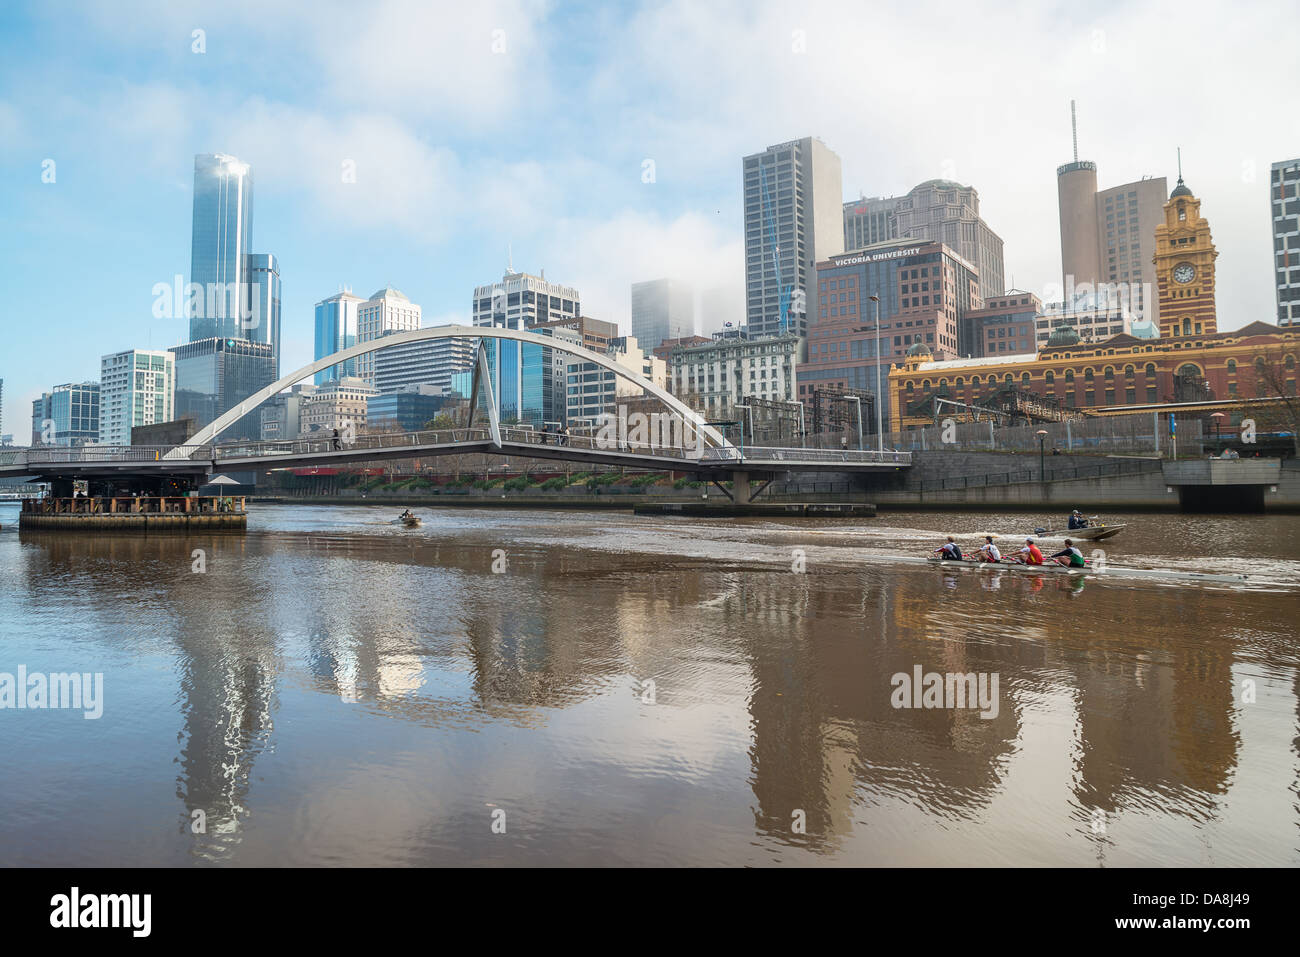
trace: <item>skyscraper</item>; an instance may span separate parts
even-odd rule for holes
[[[247,258],[251,250],[252,222],[253,174],[249,165],[232,156],[219,154],[198,154],[195,158],[190,282],[199,287],[201,302],[191,303],[190,342],[215,337],[244,337],[247,331],[240,314],[250,300],[246,285],[249,280]]]
[[[1057,168],[1063,287],[1068,307],[1073,308],[1077,299],[1094,299],[1101,306],[1111,297],[1109,290],[1098,296],[1099,287],[1110,287],[1138,317],[1158,325],[1159,305],[1155,291],[1156,273],[1151,260],[1155,253],[1155,228],[1162,220],[1167,189],[1165,177],[1144,179],[1104,190],[1097,189],[1097,168],[1094,162],[1078,159],[1076,127],[1073,161]],[[1072,126],[1075,106],[1072,101]]]
[[[1279,325],[1300,325],[1300,158],[1272,164],[1270,178],[1270,215],[1274,246],[1275,282]]]
[[[389,285],[371,295],[370,299],[357,305],[357,344],[364,343],[376,339],[389,333],[415,330],[420,328],[422,311],[420,306],[411,302],[405,294]],[[374,389],[375,352],[357,357],[356,375],[370,387]]]
[[[934,179],[918,184],[906,196],[864,199],[843,204],[845,250],[853,251],[895,239],[906,239],[942,243],[979,270],[979,298],[986,299],[1004,294],[1003,241],[981,217],[977,189],[950,180]]]
[[[345,290],[316,304],[314,310],[314,360],[319,360],[356,345],[358,340],[358,309],[366,300]],[[315,374],[314,384],[321,385],[328,381],[344,377],[355,377],[357,364],[355,359]]]
[[[695,334],[694,294],[690,284],[678,279],[665,278],[631,284],[631,332],[642,350],[649,352],[662,343],[665,339],[686,337]]]
[[[133,427],[169,422],[174,418],[175,358],[173,353],[166,351],[129,350],[101,357],[99,443],[107,445],[131,445]]]
[[[274,361],[270,345],[241,338],[218,338],[214,337],[173,347],[169,350],[175,355],[175,417],[193,416],[196,428],[203,427],[256,392],[275,381],[272,369]],[[255,409],[221,434],[218,440],[259,439],[261,430],[259,412]]]
[[[247,337],[252,341],[270,345],[272,349],[274,379],[279,377],[281,338],[280,332],[281,316],[281,299],[280,276],[276,258],[270,254],[250,254],[247,258],[248,297],[251,328],[247,330]]]
[[[59,384],[33,402],[31,446],[49,445],[64,446],[94,443],[98,440],[100,413],[100,384],[96,382]]]
[[[751,336],[794,334],[804,341],[807,330],[808,296],[815,287],[816,263],[843,252],[844,232],[840,157],[819,140],[808,137],[768,147],[766,151],[744,157],[742,166],[745,228],[746,323]]]

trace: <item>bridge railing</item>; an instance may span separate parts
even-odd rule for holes
[[[745,460],[817,463],[873,464],[903,466],[911,464],[911,452],[847,449],[826,449],[747,447],[744,451]]]
[[[336,451],[374,451],[491,441],[490,431],[485,428],[474,428],[400,433],[384,433],[360,435],[348,438],[343,435],[280,441],[235,443],[220,445],[216,450],[216,459],[223,459],[271,456],[295,456]]]
[[[82,446],[33,448],[26,451],[25,464],[104,463],[149,462],[162,461],[174,447],[83,445]],[[182,458],[190,460],[207,460],[211,458],[212,446],[197,446],[181,446],[179,450]]]

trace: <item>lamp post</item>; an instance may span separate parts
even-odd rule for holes
[[[881,346],[879,314],[879,296],[871,294],[870,299],[873,303],[875,326],[875,346],[876,394],[874,403],[876,408],[878,451],[883,452],[882,401],[881,372],[880,360]]]
[[[744,409],[749,414],[750,422],[750,430],[751,442],[753,438],[753,429],[752,408],[747,404],[736,403],[732,406],[736,409]],[[744,421],[743,416],[740,422],[741,444],[740,452],[742,461],[744,457],[745,437]]]
[[[857,448],[862,451],[863,445],[862,416],[861,413],[861,397],[857,396],[845,396],[845,400],[854,402],[857,408],[857,413],[856,417],[859,443]]]
[[[1045,482],[1045,439],[1048,434],[1046,430],[1040,429],[1035,434],[1039,437],[1040,447],[1040,482]]]
[[[1214,412],[1211,417],[1214,421],[1215,429],[1216,449],[1221,456],[1223,451],[1220,439],[1220,423],[1222,419],[1227,418],[1226,414],[1222,412]]]

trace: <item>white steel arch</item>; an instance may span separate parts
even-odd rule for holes
[[[341,362],[392,346],[446,338],[491,338],[518,341],[557,350],[600,366],[636,384],[660,400],[719,447],[730,447],[730,443],[698,414],[670,393],[608,358],[583,347],[533,333],[496,327],[469,327],[461,325],[445,325],[392,334],[362,343],[321,359],[285,376],[233,407],[188,440],[185,446],[207,445],[219,434],[278,393]],[[167,453],[164,458],[188,457],[188,453],[178,448]]]

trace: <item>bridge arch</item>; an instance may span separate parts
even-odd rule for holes
[[[395,333],[359,344],[313,362],[283,377],[234,406],[188,440],[186,446],[206,445],[241,418],[284,390],[342,362],[393,346],[449,338],[502,339],[537,345],[556,350],[595,364],[628,380],[660,400],[719,447],[730,447],[730,443],[697,413],[672,394],[601,354],[554,338],[524,331],[495,327],[470,327],[454,324]],[[171,458],[185,453],[175,448],[165,456]]]

